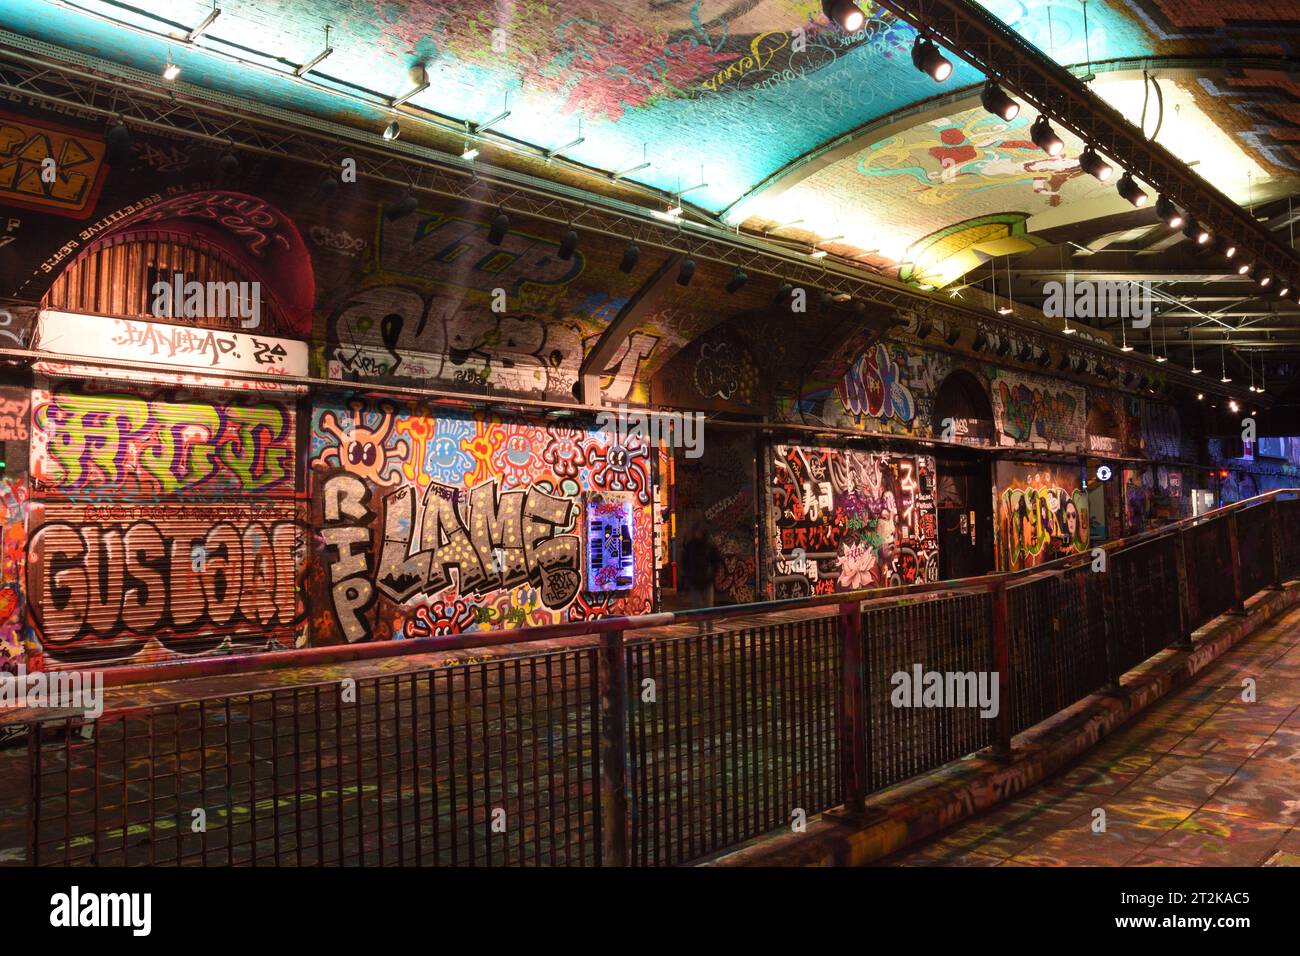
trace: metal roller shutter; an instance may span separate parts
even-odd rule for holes
[[[147,392],[116,386],[108,393],[93,393],[74,383],[63,383],[50,390],[34,392],[32,468],[36,495],[31,514],[28,569],[29,607],[50,668],[81,666],[91,662],[141,662],[217,650],[227,644],[292,646],[299,603],[297,587],[307,542],[303,505],[295,499],[295,432],[293,403],[189,393],[179,402],[175,392]]]

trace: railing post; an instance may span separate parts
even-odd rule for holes
[[[1011,741],[1012,731],[1011,686],[1009,640],[1010,624],[1006,580],[1000,577],[993,585],[991,593],[994,652],[994,664],[996,668],[999,690],[999,709],[996,719],[995,738],[993,754],[1000,759],[1010,759],[1012,755]]]
[[[841,605],[841,662],[842,674],[839,722],[840,755],[844,790],[844,804],[846,813],[858,815],[863,814],[868,775],[867,764],[864,648],[865,636],[862,632],[861,602],[855,601]]]
[[[1281,551],[1282,545],[1282,530],[1281,521],[1282,517],[1281,502],[1278,497],[1274,497],[1271,502],[1270,541],[1271,541],[1272,575],[1271,587],[1275,590],[1283,590],[1283,579]]]
[[[623,630],[602,633],[600,640],[598,667],[600,786],[602,820],[602,866],[628,866],[628,814],[626,749],[627,741],[627,678]]]
[[[1174,649],[1189,650],[1193,647],[1190,624],[1191,620],[1190,591],[1186,553],[1185,533],[1180,529],[1174,536],[1173,545],[1177,580],[1179,616],[1178,623],[1178,639],[1171,645]]]
[[[1233,605],[1230,613],[1244,615],[1245,611],[1244,605],[1243,582],[1239,541],[1238,518],[1238,511],[1234,510],[1228,517],[1229,545],[1231,564],[1233,591]]]

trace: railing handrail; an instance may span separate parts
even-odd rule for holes
[[[687,624],[818,607],[829,607],[886,599],[903,600],[942,591],[987,590],[1027,583],[1022,580],[1067,570],[1090,563],[1093,555],[1088,550],[1016,571],[908,585],[875,588],[719,607],[670,611],[489,631],[464,632],[460,634],[236,654],[210,655],[191,659],[111,666],[102,670],[106,687],[378,659],[386,657],[528,643]],[[1177,520],[1157,529],[1105,542],[1100,546],[1112,555],[1270,501],[1300,495],[1300,488],[1276,489],[1196,516]]]

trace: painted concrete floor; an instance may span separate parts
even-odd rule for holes
[[[882,865],[927,866],[1300,866],[1300,607],[1227,653],[1193,681],[1106,739],[1075,764],[1010,803],[887,860]],[[1255,680],[1256,701],[1242,700],[1246,678]],[[1105,832],[1094,832],[1094,809],[1105,810]]]

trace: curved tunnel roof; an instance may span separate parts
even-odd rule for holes
[[[930,288],[954,284],[982,263],[1066,238],[1083,246],[1135,227],[1113,190],[1082,174],[1076,159],[1083,144],[1067,133],[1064,157],[1050,160],[1028,140],[1029,110],[1007,124],[977,105],[982,74],[954,57],[953,77],[938,85],[910,63],[915,29],[867,3],[864,29],[847,35],[827,21],[817,0],[691,0],[637,3],[588,0],[357,3],[350,0],[219,0],[220,15],[196,38],[185,39],[213,8],[207,0],[74,0],[9,0],[0,11],[0,28],[157,75],[163,63],[176,62],[185,83],[378,132],[394,116],[436,120],[443,132],[489,124],[492,136],[541,151],[560,150],[565,168],[614,174],[689,203],[695,211],[784,242],[818,245],[841,258]],[[1283,82],[1299,31],[1279,28],[1274,4],[1267,22],[1244,10],[1209,11],[1166,0],[983,0],[983,6],[1053,59],[1083,75],[1094,71],[1093,90],[1157,137],[1240,203],[1268,195],[1268,184],[1296,170],[1297,110],[1268,87]],[[1163,114],[1157,119],[1142,67],[1162,75]],[[427,69],[428,85],[395,110],[391,101],[411,91],[416,64]],[[697,324],[665,336],[684,345],[712,324]],[[330,55],[304,70],[328,44]]]

